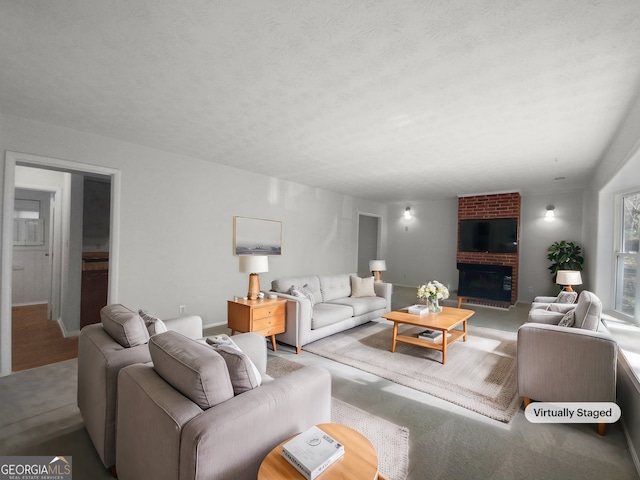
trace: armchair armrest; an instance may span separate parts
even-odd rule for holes
[[[163,321],[168,329],[179,333],[192,339],[199,339],[203,337],[203,333],[202,318],[199,316],[185,316],[176,318],[168,319]]]
[[[563,317],[564,313],[559,312],[555,312],[542,309],[533,309],[529,311],[527,323],[538,323],[543,324],[558,325],[560,321]]]
[[[538,296],[534,298],[533,302],[536,303],[553,303],[557,301],[558,297],[556,296]]]
[[[534,323],[526,323],[519,328],[517,339],[517,382],[520,396],[541,401],[582,401],[603,402],[616,401],[617,344],[608,333]]]
[[[80,334],[78,344],[78,369],[77,404],[87,430],[102,461],[107,468],[115,464],[115,433],[118,373],[122,368],[133,364],[151,362],[147,343],[129,348],[124,348],[109,336],[100,324],[93,324],[83,328]]]
[[[270,450],[284,440],[316,424],[329,422],[331,413],[331,378],[329,372],[321,368],[313,366],[303,368],[233,398],[211,408],[189,421],[183,429],[180,450],[180,478],[188,478],[198,471],[198,478],[256,478],[260,464]]]

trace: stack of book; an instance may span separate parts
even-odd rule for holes
[[[418,338],[434,342],[441,341],[443,334],[443,332],[438,330],[427,329],[418,334]],[[448,337],[452,336],[450,335],[452,334],[448,333]]]
[[[308,430],[298,435],[283,445],[282,454],[285,459],[299,472],[308,480],[313,480],[337,460],[344,455],[344,446],[319,428],[314,426]]]
[[[413,314],[421,315],[429,313],[427,305],[418,304],[407,307],[408,313]]]

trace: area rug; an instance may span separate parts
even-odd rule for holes
[[[376,375],[394,382],[432,395],[501,422],[509,423],[517,412],[520,403],[516,383],[516,333],[472,326],[468,327],[467,342],[458,341],[448,348],[446,365],[441,364],[441,352],[434,350],[397,342],[396,353],[391,353],[392,324],[370,322],[364,325],[333,335],[304,346],[304,350]],[[424,328],[401,325],[398,331],[405,335],[416,335]]]
[[[336,398],[332,398],[332,422],[345,425],[357,431],[369,439],[375,448],[378,455],[379,471],[390,480],[403,480],[407,478],[409,462],[408,452],[409,448],[409,428],[399,426]],[[269,359],[267,366],[267,374],[275,378],[305,366],[279,357]]]

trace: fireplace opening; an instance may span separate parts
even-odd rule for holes
[[[500,265],[490,265],[478,264],[458,263],[457,266],[459,273],[458,296],[463,297],[500,302],[511,303],[512,281],[512,267]]]

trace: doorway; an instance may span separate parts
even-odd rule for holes
[[[358,259],[357,270],[360,277],[370,276],[371,272],[369,269],[369,261],[379,259],[380,217],[374,215],[364,214],[359,214],[358,221]]]
[[[107,242],[109,254],[107,302],[116,303],[118,261],[119,253],[119,199],[120,172],[114,169],[64,160],[7,151],[5,155],[5,168],[2,229],[2,290],[0,294],[0,376],[9,375],[12,370],[12,292],[13,280],[12,276],[13,256],[13,217],[17,167],[24,166],[59,172],[67,172],[76,178],[75,182],[83,182],[86,176],[108,181],[109,199],[109,237]],[[80,294],[82,259],[82,235],[71,235],[72,221],[68,226],[69,237],[61,241],[62,249],[58,259],[54,258],[54,264],[60,259],[60,312],[58,317],[64,320],[73,318],[75,323],[64,324],[67,335],[77,334],[80,328]],[[71,199],[69,195],[68,201],[63,199],[63,210],[68,207],[70,218],[74,218],[71,208]],[[82,217],[74,223],[79,225],[82,232]],[[80,255],[70,255],[71,251],[80,252]],[[77,262],[75,268],[72,262]]]

